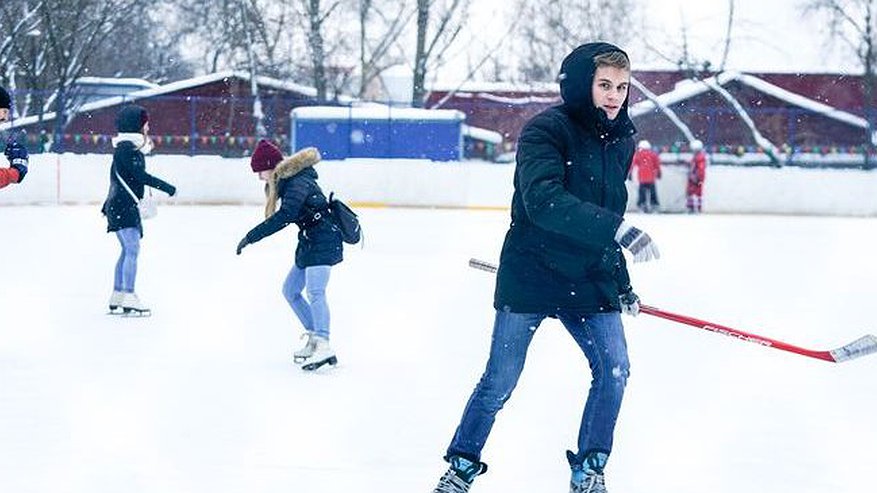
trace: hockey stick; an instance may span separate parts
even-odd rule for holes
[[[831,350],[815,350],[807,349],[776,340],[687,316],[669,312],[646,305],[640,305],[640,311],[646,314],[717,333],[748,342],[826,361],[840,363],[871,354],[877,353],[877,337],[869,334],[841,347]],[[497,271],[497,265],[476,259],[469,259],[469,267],[493,273]]]

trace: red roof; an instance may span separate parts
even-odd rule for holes
[[[816,114],[811,110],[732,80],[725,87],[751,114],[763,135],[776,145],[857,145],[865,139],[864,129]],[[512,91],[490,90],[481,91],[476,84],[469,84],[466,91],[448,96],[448,91],[433,91],[428,97],[427,108],[443,100],[441,107],[458,109],[466,113],[468,124],[495,130],[504,135],[506,148],[511,150],[522,127],[530,117],[549,106],[560,103],[558,86],[553,85],[553,91],[544,87],[529,91],[517,89]],[[831,74],[754,73],[749,75],[799,96],[827,105],[859,117],[863,117],[863,77],[859,75]],[[708,144],[721,145],[728,144],[751,145],[753,141],[751,133],[726,101],[716,93],[705,93],[670,105],[690,127],[696,136]],[[661,114],[648,114],[634,118],[641,136],[661,145],[684,141],[680,132]],[[689,79],[689,73],[678,71],[634,71],[633,76],[657,96],[673,91],[679,82]],[[633,86],[629,95],[631,106],[647,98]],[[715,73],[697,74],[701,79],[713,77]],[[877,108],[877,93],[871,106]]]

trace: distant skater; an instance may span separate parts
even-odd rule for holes
[[[294,263],[285,280],[282,291],[285,298],[304,328],[305,346],[293,353],[294,362],[302,365],[302,370],[313,371],[325,365],[333,366],[338,363],[336,355],[329,343],[330,331],[330,315],[326,292],[332,266],[343,261],[342,234],[330,217],[328,201],[317,182],[318,175],[313,166],[321,160],[317,148],[306,148],[285,159],[277,146],[266,140],[260,140],[251,158],[251,167],[266,184],[267,201],[264,221],[249,231],[239,243],[236,251],[239,256],[245,247],[277,232],[294,222],[299,229]],[[281,204],[279,210],[275,208],[279,199]]]
[[[4,154],[9,162],[9,168],[0,168],[0,189],[12,184],[21,183],[28,171],[28,162],[29,158],[27,148],[22,145],[11,137],[7,142],[5,146]],[[8,121],[12,105],[12,100],[10,94],[2,87],[0,87],[0,123]]]
[[[690,146],[692,153],[692,157],[689,163],[688,179],[686,188],[687,202],[687,209],[690,214],[698,214],[702,212],[703,198],[703,188],[705,179],[707,163],[707,155],[703,148],[703,143],[696,139],[691,142]]]
[[[101,211],[107,218],[107,232],[114,232],[121,245],[121,253],[115,265],[113,289],[108,305],[111,313],[147,316],[152,312],[142,303],[135,291],[140,241],[143,236],[142,218],[133,194],[138,200],[143,198],[146,186],[154,188],[173,196],[176,192],[176,187],[148,173],[145,167],[145,154],[151,152],[153,144],[149,136],[148,114],[145,108],[136,105],[122,107],[117,116],[116,123],[118,134],[111,140],[115,149],[109,175],[109,190]]]
[[[633,174],[633,169],[636,168],[637,174],[638,190],[637,205],[640,211],[647,213],[657,212],[660,205],[657,193],[656,181],[661,178],[661,165],[659,156],[656,152],[652,150],[649,140],[641,140],[638,144],[637,150],[634,154],[630,173]]]

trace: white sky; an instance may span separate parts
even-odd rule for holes
[[[735,21],[733,29],[731,50],[726,68],[753,72],[762,71],[785,72],[862,72],[852,57],[828,46],[826,25],[815,17],[804,17],[801,11],[802,0],[735,0]],[[650,43],[670,54],[678,53],[676,46],[681,45],[681,25],[687,25],[689,45],[696,58],[712,60],[714,67],[720,63],[730,1],[678,0],[640,0]],[[472,23],[479,37],[486,38],[503,34],[503,30],[495,27],[496,19],[507,19],[509,2],[496,0],[480,0],[471,5]],[[671,68],[672,65],[644,52],[641,47],[627,47],[636,66],[653,68]]]
[[[858,70],[851,59],[826,60],[833,54],[826,42],[827,34],[824,23],[814,16],[803,16],[801,8],[802,0],[735,0],[734,24],[728,67],[748,71],[831,71]],[[689,33],[689,41],[696,53],[717,63],[721,57],[730,1],[674,0],[643,0],[647,21],[652,26],[664,26],[665,33],[677,39],[681,37],[681,26],[686,25]]]

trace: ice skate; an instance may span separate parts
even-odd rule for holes
[[[334,350],[330,347],[327,339],[319,336],[312,335],[309,339],[314,341],[314,350],[310,357],[306,360],[302,367],[303,370],[308,371],[313,371],[318,369],[325,365],[333,366],[337,364],[337,359]]]
[[[608,493],[605,486],[603,469],[608,458],[607,454],[600,452],[593,452],[588,454],[583,463],[578,463],[576,456],[573,452],[567,450],[567,457],[572,470],[569,493]]]
[[[460,456],[453,456],[449,458],[450,466],[440,480],[433,493],[467,493],[475,477],[486,472],[487,468],[486,464],[479,462],[473,462]]]
[[[304,347],[294,352],[293,356],[295,364],[302,364],[313,355],[316,348],[316,341],[317,337],[311,332],[306,332],[300,337],[307,338],[307,340]]]
[[[121,304],[125,293],[120,291],[115,291],[114,289],[108,302],[108,314],[122,314]]]
[[[141,317],[146,317],[151,316],[151,310],[143,305],[135,293],[124,293],[121,303],[121,308],[124,316]]]
[[[583,481],[579,482],[575,482],[571,481],[570,486],[570,493],[608,493],[604,483],[604,476],[601,471],[589,470],[584,473]]]

